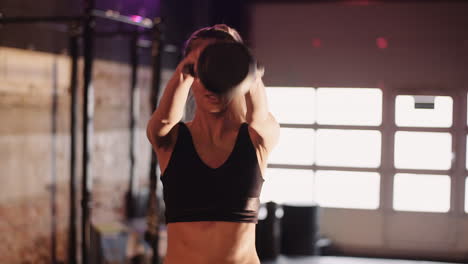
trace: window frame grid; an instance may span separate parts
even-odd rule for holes
[[[445,91],[430,89],[426,90],[416,89],[396,89],[390,91],[391,97],[387,99],[384,95],[384,100],[388,99],[391,102],[388,107],[388,116],[383,116],[383,120],[387,121],[391,119],[391,125],[388,133],[392,134],[392,140],[391,149],[382,150],[393,153],[389,171],[393,172],[385,177],[392,182],[390,183],[387,182],[385,187],[388,193],[386,196],[387,207],[388,211],[397,214],[452,214],[460,215],[462,208],[464,212],[462,198],[464,198],[464,194],[457,185],[459,181],[460,169],[461,161],[467,176],[468,174],[465,163],[466,145],[460,146],[462,140],[460,136],[462,122],[459,121],[464,120],[464,131],[468,132],[468,128],[466,116],[467,107],[466,102],[467,95],[465,91],[464,102],[460,100],[459,91]],[[412,132],[438,132],[449,133],[452,139],[451,148],[454,158],[451,163],[451,168],[447,170],[408,169],[399,169],[395,167],[394,159],[395,155],[394,151],[395,145],[395,136],[397,131]],[[393,184],[395,175],[400,173],[444,175],[448,175],[450,179],[450,207],[448,212],[424,212],[402,211],[395,210],[393,206],[393,200],[394,188]],[[436,127],[401,127],[397,126],[395,114],[396,112],[396,97],[400,95],[407,95],[411,96],[418,95],[441,96],[450,96],[453,102],[452,117],[452,126],[444,128]],[[460,207],[460,201],[462,204]]]
[[[375,88],[380,89],[382,93],[382,123],[378,126],[323,125],[314,122],[313,124],[302,124],[280,123],[280,128],[303,128],[312,129],[316,132],[320,129],[365,130],[378,130],[381,134],[381,162],[379,167],[373,168],[346,167],[340,166],[296,165],[272,163],[267,164],[267,168],[283,168],[288,169],[311,170],[315,174],[317,170],[323,170],[375,172],[380,174],[380,190],[379,207],[375,209],[338,208],[342,210],[374,210],[382,211],[386,213],[395,213],[430,214],[433,212],[414,212],[398,211],[393,208],[393,184],[395,174],[400,173],[448,175],[451,181],[450,202],[450,207],[449,212],[444,214],[466,215],[464,202],[465,194],[465,180],[468,179],[468,171],[466,164],[466,137],[468,136],[467,105],[467,99],[468,95],[467,91],[463,89],[451,91],[442,91],[439,89],[401,89]],[[442,132],[449,133],[452,138],[452,152],[456,156],[452,161],[452,167],[448,170],[399,169],[395,168],[394,159],[395,135],[397,131],[420,132]],[[449,96],[453,99],[452,126],[447,128],[427,127],[397,127],[395,117],[396,95],[420,95],[443,96]],[[317,90],[320,87],[306,87]]]
[[[311,165],[295,165],[291,164],[269,163],[267,164],[267,168],[291,169],[306,170],[312,170],[314,177],[313,181],[315,184],[315,173],[319,170],[341,171],[360,172],[374,172],[380,174],[380,182],[379,191],[382,192],[382,181],[383,177],[382,170],[382,156],[381,158],[380,166],[374,168],[360,167],[330,166],[316,165],[315,162]],[[318,129],[352,130],[366,130],[379,131],[381,134],[381,140],[383,141],[384,114],[383,116],[384,108],[384,95],[385,93],[383,89],[374,87],[369,89],[379,89],[382,93],[382,118],[381,124],[377,126],[353,125],[336,125],[318,124],[316,120],[311,124],[280,123],[280,128],[296,128],[313,129],[316,134]],[[333,207],[334,209],[347,210],[354,210],[375,211],[380,210],[383,201],[379,198],[379,206],[375,209],[345,208],[337,208]],[[318,88],[327,89],[327,87],[305,87],[301,86],[300,88],[308,88],[317,90]],[[356,89],[355,87],[345,87],[343,88]],[[381,143],[381,155],[383,151],[383,146]],[[314,147],[314,155],[316,155],[316,147]],[[316,136],[312,140],[316,141]],[[337,87],[329,87],[333,89]],[[318,112],[316,108],[314,112]],[[328,206],[323,208],[329,208]],[[315,107],[317,107],[316,103]]]

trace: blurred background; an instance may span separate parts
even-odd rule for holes
[[[146,137],[146,124],[157,100],[182,55],[183,42],[198,28],[224,22],[238,30],[266,70],[264,77],[270,108],[281,125],[281,140],[270,158],[261,200],[260,222],[257,226],[257,249],[263,263],[400,263],[395,259],[468,263],[468,105],[468,3],[461,1],[391,1],[249,0],[227,1],[203,0],[96,0],[93,7],[104,14],[92,21],[94,45],[92,58],[72,45],[85,46],[86,27],[79,27],[82,17],[92,1],[27,0],[0,0],[0,263],[82,263],[82,200],[90,202],[91,239],[90,263],[162,263],[166,243],[161,184],[150,145]],[[92,88],[94,94],[89,98],[92,142],[84,141],[85,90]],[[55,21],[22,23],[3,20],[17,17],[56,17]],[[86,79],[86,61],[92,61],[92,82]],[[189,104],[185,118],[189,120],[194,107]],[[90,159],[89,167],[82,166],[84,157]],[[77,59],[74,75],[73,50]],[[85,169],[89,179],[83,183]],[[85,197],[83,189],[90,191],[89,197]]]

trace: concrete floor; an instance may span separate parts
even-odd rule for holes
[[[347,257],[336,257],[332,256],[316,257],[289,257],[281,256],[275,261],[263,261],[262,264],[449,264],[451,263],[439,262],[424,261],[406,260],[384,259],[361,258]]]

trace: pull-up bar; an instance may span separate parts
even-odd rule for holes
[[[110,10],[105,11],[99,10],[93,10],[92,13],[93,16],[111,20],[122,23],[124,23],[141,27],[151,29],[153,26],[153,22],[151,19],[142,17],[140,16],[126,16],[120,15],[120,13],[116,11]]]
[[[85,16],[28,16],[10,17],[6,17],[0,14],[0,24],[16,24],[39,23],[59,23],[78,22],[86,18]],[[151,19],[135,15],[133,16],[129,16],[121,15],[118,11],[110,10],[105,11],[101,10],[93,9],[91,12],[91,16],[98,18],[108,19],[109,20],[126,24],[145,28],[149,29],[153,28],[155,23]],[[156,20],[157,23],[160,20]]]
[[[38,23],[61,23],[76,22],[83,18],[82,17],[76,16],[46,16],[16,17],[4,17],[1,13],[0,16],[0,24],[17,24]]]

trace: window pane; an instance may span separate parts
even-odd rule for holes
[[[396,174],[394,180],[394,192],[393,207],[395,210],[406,211],[433,212],[448,212],[450,208],[450,177],[446,175],[429,175],[407,174]]]
[[[279,123],[307,124],[311,124],[315,122],[315,88],[277,87],[270,87],[266,89],[269,106],[272,113]]]
[[[465,181],[465,212],[467,212],[468,214],[468,176]]]
[[[452,121],[453,101],[451,97],[447,96],[436,96],[434,102],[434,109],[416,109],[414,96],[406,95],[400,95],[396,97],[395,119],[397,126],[408,127],[406,126],[421,127],[452,127]]]
[[[420,169],[430,169],[447,170],[451,168],[452,151],[451,150],[451,136],[449,133],[427,132],[411,132],[397,131],[395,137],[395,168]]]
[[[326,207],[350,208],[369,209],[375,209],[379,207],[380,176],[378,173],[368,172],[354,172],[332,171],[316,171],[316,181],[317,201],[321,206]]]
[[[466,157],[466,167],[468,170],[468,136],[467,134],[466,148],[467,153],[465,154],[467,154]]]
[[[468,124],[468,113],[467,115],[467,126]],[[468,93],[467,95],[467,103],[468,101]],[[468,108],[467,107],[467,109],[468,109]]]
[[[317,122],[320,124],[343,125],[381,125],[382,115],[382,93],[380,89],[358,88],[319,88],[317,91]]]
[[[273,201],[278,203],[297,204],[315,204],[313,190],[314,190],[313,175],[313,170],[275,169],[267,168],[266,173],[265,180],[260,199],[263,202]]]
[[[278,144],[273,150],[269,158],[269,163],[283,164],[306,165],[312,165],[314,161],[314,129],[290,128],[280,128],[280,139]]]
[[[331,166],[365,167],[377,167],[380,165],[381,145],[381,135],[379,131],[350,130],[319,129],[317,132],[317,137],[316,142],[317,146],[316,151],[317,159],[316,161],[318,165]]]

